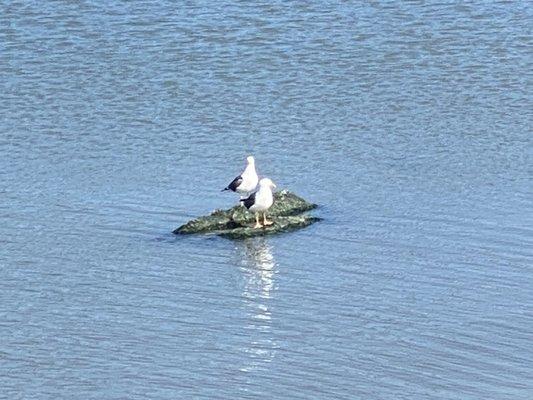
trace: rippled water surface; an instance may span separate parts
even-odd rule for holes
[[[374,2],[366,5],[326,2],[175,2],[167,1],[109,2],[97,1],[0,2],[0,399],[257,399],[533,399],[533,215],[530,166],[532,118],[531,6],[526,2]],[[242,167],[246,155],[255,154],[260,173],[321,206],[317,213],[324,221],[306,229],[281,236],[238,241],[212,237],[175,237],[169,232],[192,217],[234,204],[236,196],[219,192]]]

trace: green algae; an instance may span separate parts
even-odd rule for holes
[[[227,210],[215,210],[211,214],[194,219],[179,227],[172,232],[175,234],[188,234],[211,233],[230,238],[244,238],[262,235],[269,235],[288,231],[305,227],[319,220],[319,218],[302,214],[316,208],[317,205],[306,201],[300,197],[286,190],[282,190],[274,194],[274,202],[267,214],[268,218],[274,222],[274,224],[260,228],[254,228],[255,221],[255,217],[254,213],[250,212],[243,206],[237,205]]]
[[[273,219],[274,224],[260,228],[255,228],[253,224],[247,226],[243,226],[232,229],[217,232],[217,235],[232,239],[243,239],[251,237],[278,234],[284,232],[288,232],[306,227],[320,220],[320,218],[307,215],[299,215],[293,216],[277,217]]]

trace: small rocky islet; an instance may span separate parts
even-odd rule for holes
[[[194,219],[175,229],[173,233],[178,235],[201,234],[214,234],[232,239],[243,239],[256,236],[270,235],[299,229],[311,225],[321,219],[306,213],[318,207],[317,205],[309,202],[287,190],[283,190],[274,193],[274,203],[268,211],[268,217],[273,221],[272,225],[254,228],[255,218],[254,213],[248,211],[245,207],[238,205],[226,210],[215,210],[211,214]]]

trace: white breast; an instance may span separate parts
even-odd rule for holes
[[[256,187],[258,183],[258,178],[257,174],[253,165],[248,165],[245,170],[241,175],[243,180],[241,184],[236,188],[237,192],[242,193],[248,193],[253,191]]]
[[[255,197],[255,202],[250,208],[250,210],[256,212],[261,211],[265,211],[272,206],[273,202],[273,195],[271,190],[267,187],[261,187],[257,193]]]

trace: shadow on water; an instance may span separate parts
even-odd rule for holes
[[[270,362],[275,357],[276,344],[273,338],[271,325],[273,316],[271,304],[272,296],[276,289],[275,278],[278,266],[273,255],[272,247],[267,238],[259,237],[237,242],[235,255],[237,264],[244,277],[242,296],[243,304],[245,311],[245,330],[249,339],[247,344],[243,347],[243,352],[247,354],[246,363],[239,369],[244,372],[265,368],[264,364]]]

